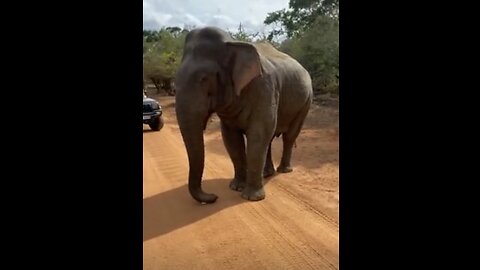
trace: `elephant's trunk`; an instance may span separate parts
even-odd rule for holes
[[[189,177],[188,181],[189,191],[192,197],[199,202],[210,203],[215,202],[218,197],[214,194],[209,194],[204,192],[201,187],[201,183],[204,167],[204,145],[203,132],[208,116],[207,112],[202,113],[189,111],[192,105],[187,106],[178,103],[180,101],[177,97],[176,109],[177,113],[177,117],[183,140],[185,144],[188,156],[189,164]]]

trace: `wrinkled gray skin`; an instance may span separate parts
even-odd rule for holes
[[[241,192],[243,198],[253,201],[265,199],[262,177],[267,177],[275,173],[271,155],[271,143],[274,137],[282,135],[283,141],[283,155],[277,171],[281,173],[287,173],[292,171],[290,162],[293,145],[300,131],[312,100],[312,90],[311,79],[307,71],[295,60],[266,43],[252,44],[233,40],[227,33],[220,29],[211,27],[192,30],[186,37],[183,58],[176,77],[176,108],[177,118],[188,156],[189,164],[189,191],[193,198],[200,202],[213,203],[218,197],[214,194],[205,193],[200,186],[204,167],[204,145],[203,134],[209,117],[215,112],[221,120],[221,128],[223,140],[234,166],[234,177],[230,184],[230,188]]]

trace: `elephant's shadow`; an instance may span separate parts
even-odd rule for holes
[[[212,204],[201,204],[195,201],[190,195],[186,184],[180,187],[157,194],[143,199],[143,242],[170,232],[198,221],[227,208],[244,203],[255,203],[242,199],[239,192],[231,190],[228,186],[231,179],[211,179],[202,181],[202,186],[205,192],[214,193],[219,196],[216,202]],[[263,180],[265,184],[275,176]]]

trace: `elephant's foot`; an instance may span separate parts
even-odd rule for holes
[[[230,189],[237,191],[241,191],[245,189],[246,185],[246,181],[245,180],[241,181],[236,178],[234,178],[230,183],[229,185]]]
[[[197,200],[202,203],[206,203],[208,204],[213,203],[217,200],[218,196],[214,194],[210,194],[204,193],[199,195]]]
[[[199,189],[194,189],[190,190],[190,193],[194,199],[201,203],[213,203],[217,200],[218,196],[214,194],[211,194],[203,192],[203,190]]]
[[[265,168],[263,172],[263,177],[266,178],[271,176],[275,174],[275,170],[272,166],[271,168]]]
[[[243,198],[252,201],[256,201],[263,200],[265,197],[265,193],[263,187],[258,188],[254,188],[247,186],[243,191],[241,195],[242,197]]]
[[[282,173],[288,173],[293,171],[294,170],[290,167],[292,166],[285,166],[281,165],[277,168],[277,172]]]

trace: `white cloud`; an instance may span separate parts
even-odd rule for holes
[[[249,32],[262,32],[266,30],[263,22],[269,12],[276,11],[288,7],[289,0],[245,0],[241,1],[235,0],[180,0],[176,1],[166,0],[143,0],[143,25],[144,29],[159,29],[160,27],[173,26],[183,27],[186,25],[204,26],[208,25],[215,26],[235,32],[240,22],[245,29]]]
[[[183,19],[179,18],[183,21],[184,20],[187,24],[193,24],[199,26],[204,26],[204,23],[195,16],[191,14],[188,13],[183,16],[184,19],[182,20]]]

